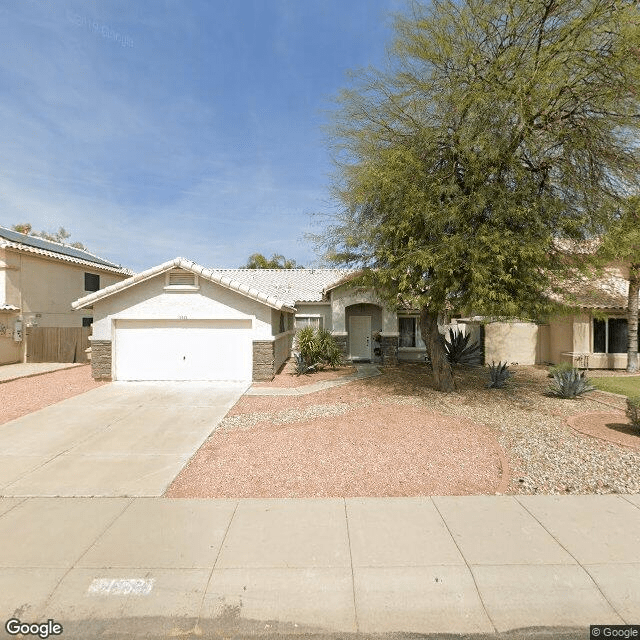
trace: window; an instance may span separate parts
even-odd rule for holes
[[[82,326],[85,327],[89,327],[91,326],[93,322],[93,318],[91,317],[83,317],[82,320]]]
[[[100,277],[98,274],[86,273],[84,275],[84,290],[91,292],[98,291],[100,288]]]
[[[610,318],[606,320],[593,319],[593,353],[626,353],[627,349],[628,337],[627,320],[623,318]]]
[[[399,345],[400,348],[413,348],[424,349],[425,347],[424,343],[422,340],[419,323],[419,320],[417,316],[411,317],[401,317],[398,319]]]
[[[399,347],[416,347],[416,318],[399,318]]]
[[[295,330],[297,331],[307,326],[311,326],[316,329],[323,329],[323,316],[311,316],[295,315]]]

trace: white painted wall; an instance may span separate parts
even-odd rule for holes
[[[265,305],[202,278],[199,279],[200,290],[196,291],[165,291],[165,275],[161,274],[99,301],[94,304],[94,320],[92,338],[98,340],[112,340],[112,319],[179,319],[183,316],[190,320],[205,319],[253,319],[252,340],[267,340],[273,337],[271,308]]]

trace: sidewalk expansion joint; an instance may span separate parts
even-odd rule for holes
[[[125,512],[133,503],[135,499],[131,497],[128,502],[120,512],[112,518],[110,522],[108,522],[104,528],[87,547],[75,560],[59,579],[47,598],[44,604],[44,610],[50,603],[52,598],[64,580],[75,567],[80,560],[84,557],[95,544],[107,531]]]
[[[518,498],[518,496],[514,496],[517,502],[551,537],[577,564],[586,574],[602,597],[620,619],[624,621],[625,619],[616,608],[613,604],[606,596],[600,587],[586,567],[582,565],[576,556],[569,551],[566,546],[561,543],[552,532],[547,529],[544,525]]]
[[[489,614],[477,582],[476,577],[468,561],[450,529],[448,524],[439,509],[433,498],[430,498],[431,502],[439,515],[452,540],[461,556],[473,581],[475,589],[484,612],[486,616],[493,628],[496,635],[498,632],[497,626]]]
[[[349,550],[349,555],[352,583],[352,592],[356,633],[360,632],[355,588],[355,577],[354,573],[352,549],[351,544],[349,523],[346,499],[342,498],[344,507],[348,546]]]

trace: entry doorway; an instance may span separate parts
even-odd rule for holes
[[[372,355],[371,334],[371,316],[351,316],[349,322],[349,334],[350,354],[351,360],[371,360]]]

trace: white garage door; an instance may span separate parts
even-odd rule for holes
[[[142,320],[117,320],[115,331],[115,379],[120,380],[234,380],[250,381],[252,377],[252,355],[251,320],[216,320],[196,321],[186,320],[164,321]]]

